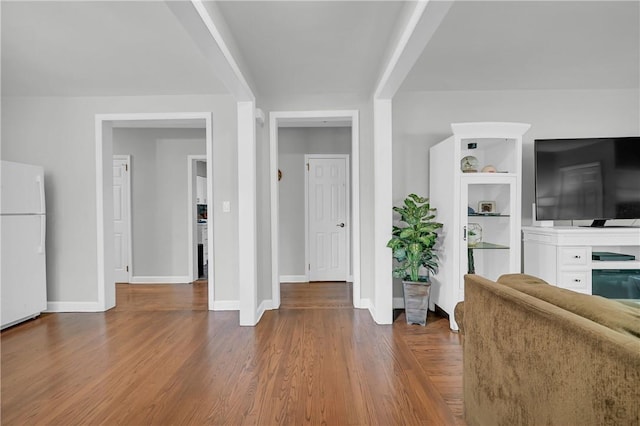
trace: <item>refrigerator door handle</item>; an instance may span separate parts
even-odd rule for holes
[[[40,242],[36,252],[39,254],[44,254],[45,250],[45,246],[46,226],[46,216],[41,214],[40,219]]]
[[[40,213],[45,213],[45,202],[44,187],[44,183],[41,175],[37,175],[36,177],[36,181],[38,185],[40,200],[40,209],[41,207]]]

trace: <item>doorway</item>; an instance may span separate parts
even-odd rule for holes
[[[271,180],[271,219],[272,301],[274,310],[280,307],[280,284],[281,280],[280,265],[281,259],[288,258],[284,253],[281,258],[280,224],[281,220],[281,211],[288,209],[280,204],[278,175],[282,175],[282,180],[287,179],[286,173],[279,173],[279,129],[290,127],[346,127],[350,129],[350,160],[351,190],[348,197],[351,208],[347,223],[351,225],[347,232],[347,240],[353,242],[347,251],[351,266],[351,276],[346,278],[352,278],[352,298],[354,307],[361,308],[366,302],[361,300],[360,289],[360,251],[359,176],[359,119],[358,111],[352,110],[338,110],[334,111],[311,111],[271,112],[270,117],[270,142],[271,176],[275,177]],[[306,254],[304,258],[308,259],[308,248],[302,248]],[[307,267],[302,276],[308,277],[308,262]],[[304,211],[298,207],[298,215]],[[303,227],[302,232],[306,232]]]
[[[188,210],[190,215],[189,224],[189,258],[190,282],[194,281],[208,279],[208,263],[209,259],[208,240],[209,216],[208,212],[210,203],[207,194],[208,181],[206,156],[200,155],[190,155],[187,157],[188,181]]]
[[[96,169],[97,201],[97,268],[98,310],[108,310],[116,305],[116,296],[114,274],[114,259],[113,218],[114,209],[112,184],[113,180],[113,129],[120,127],[157,128],[176,128],[193,127],[205,129],[205,137],[207,168],[208,175],[213,176],[212,161],[213,149],[212,126],[212,113],[151,113],[147,114],[96,114]],[[214,290],[213,276],[214,264],[213,260],[208,262],[208,270],[209,282],[207,293],[208,297],[208,309],[213,310]],[[208,228],[208,249],[211,259],[215,258],[213,248],[212,227]],[[207,185],[207,194],[210,199],[213,193],[213,186],[210,179]]]

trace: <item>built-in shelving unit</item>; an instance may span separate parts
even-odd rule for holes
[[[520,254],[522,137],[531,125],[520,123],[452,123],[453,135],[430,149],[430,204],[438,210],[436,220],[444,224],[438,246],[440,262],[439,272],[432,277],[431,310],[437,305],[449,315],[451,329],[458,330],[452,311],[458,302],[464,300],[464,277],[471,265],[475,273],[494,280],[503,274],[520,272]],[[477,161],[477,170],[473,172],[463,172],[463,158],[473,156]],[[469,241],[470,231],[475,239],[479,230],[482,236],[480,241]],[[485,166],[490,166],[496,172],[481,172]]]

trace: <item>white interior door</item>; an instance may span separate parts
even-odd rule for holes
[[[114,208],[114,244],[115,282],[124,283],[128,283],[130,279],[130,197],[130,169],[128,156],[114,156],[113,163],[113,196],[114,200],[113,204]]]
[[[309,281],[347,281],[347,238],[349,227],[347,209],[347,160],[345,156],[341,158],[308,158],[308,207]]]

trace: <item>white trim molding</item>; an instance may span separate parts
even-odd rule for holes
[[[266,310],[270,310],[273,309],[272,302],[272,300],[268,299],[267,300],[263,300],[259,307],[258,307],[256,315],[257,320],[259,322]]]
[[[222,301],[215,301],[213,305],[213,310],[216,311],[238,311],[240,308],[240,302],[237,300],[224,300]]]
[[[175,112],[171,113],[127,113],[95,114],[96,172],[96,221],[97,243],[97,279],[99,311],[105,311],[115,306],[116,301],[115,292],[114,269],[113,222],[113,193],[112,189],[113,173],[113,128],[130,124],[135,121],[144,122],[156,122],[160,124],[167,121],[193,121],[204,126],[206,130],[207,167],[208,173],[212,177],[213,157],[212,112]],[[210,255],[208,295],[209,309],[213,309],[215,283],[213,274],[215,257],[213,248],[212,227],[210,226],[209,250]],[[207,180],[207,190],[210,198],[213,192],[212,178]],[[142,277],[132,277],[131,282],[137,279]],[[215,214],[211,219],[215,224]],[[187,277],[182,282],[189,282]]]
[[[360,230],[360,163],[359,114],[358,110],[321,110],[319,111],[283,111],[269,112],[270,147],[271,234],[272,304],[272,309],[278,309],[280,305],[279,245],[279,200],[277,175],[278,171],[278,130],[281,124],[309,122],[334,121],[342,122],[350,120],[352,132],[351,156],[351,218],[352,264],[353,286],[353,302],[355,308],[363,308],[361,299],[360,262],[361,251]]]
[[[280,277],[280,283],[304,283],[308,282],[308,279],[306,275],[283,275],[281,276]]]
[[[98,302],[92,301],[86,301],[82,302],[74,301],[47,301],[47,310],[44,312],[51,313],[74,312],[101,312],[105,310],[102,307]]]
[[[368,298],[364,298],[360,300],[360,307],[358,308],[368,310],[374,322],[376,321],[375,316],[374,307],[372,301]]]

